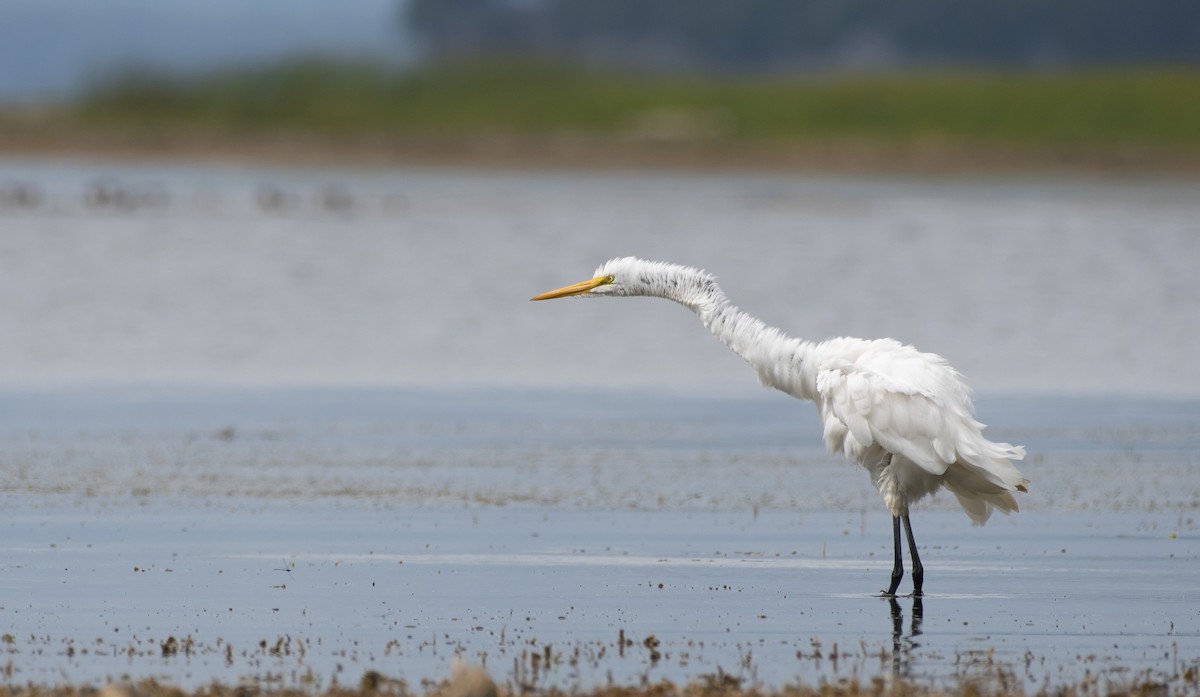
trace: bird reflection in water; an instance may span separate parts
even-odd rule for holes
[[[892,630],[893,650],[892,659],[893,676],[907,678],[911,677],[911,667],[912,651],[921,645],[915,640],[922,634],[923,610],[923,599],[919,596],[912,597],[911,621],[907,637],[904,633],[904,615],[902,607],[896,597],[892,596],[887,598],[889,604],[892,623]]]

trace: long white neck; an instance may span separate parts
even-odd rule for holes
[[[708,274],[686,267],[678,267],[682,272],[678,282],[655,284],[653,295],[675,301],[694,311],[714,336],[725,344],[754,368],[762,384],[769,386],[802,399],[813,400],[816,394],[816,362],[812,343],[788,335],[777,328],[769,326],[735,306]]]

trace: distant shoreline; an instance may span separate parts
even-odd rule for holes
[[[520,168],[641,168],[845,172],[1046,172],[1157,173],[1200,172],[1200,73],[1180,69],[1089,71],[1073,73],[935,73],[746,79],[592,72],[568,66],[513,62],[434,66],[411,73],[377,66],[320,61],[299,61],[270,68],[216,73],[188,81],[136,72],[116,77],[70,103],[0,110],[0,154],[261,161],[303,165],[430,165]]]
[[[488,135],[467,137],[390,135],[359,136],[171,134],[142,135],[0,130],[0,157],[59,158],[77,157],[122,160],[181,160],[267,163],[303,167],[342,166],[390,167],[399,166],[433,166],[534,169],[681,169],[685,170],[919,174],[990,173],[1098,174],[1105,175],[1200,175],[1200,149],[1127,146],[1007,146],[929,141],[890,143],[846,139],[823,142],[741,142],[653,140],[609,136],[553,135],[526,136]]]

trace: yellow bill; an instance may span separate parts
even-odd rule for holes
[[[613,276],[601,276],[589,280],[546,292],[530,299],[535,301],[565,297],[585,294],[596,288],[613,282]]]

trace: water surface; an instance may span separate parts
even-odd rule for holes
[[[0,162],[0,185],[32,190],[37,205],[0,207],[0,335],[0,385],[149,382],[218,385],[382,385],[406,387],[653,387],[697,393],[753,394],[754,378],[683,309],[659,300],[526,302],[541,291],[588,278],[601,261],[631,254],[700,266],[716,273],[731,298],[750,313],[803,338],[890,336],[946,356],[983,392],[1200,396],[1200,274],[1200,183],[1192,180],[840,178],[744,175],[416,170],[297,170],[8,160]]]
[[[514,689],[697,680],[717,673],[764,686],[906,675],[941,685],[972,677],[1035,688],[1087,681],[1153,680],[1185,693],[1200,674],[1197,519],[1200,502],[1200,302],[1200,198],[1194,180],[824,178],[735,174],[308,170],[7,160],[0,168],[0,546],[0,667],[10,683],[88,683],[154,677],[185,686],[244,681],[303,687],[355,683],[367,669],[419,683],[445,678],[455,658],[481,664]],[[744,308],[801,336],[893,336],[947,356],[976,386],[989,436],[1028,447],[1022,512],[974,529],[947,495],[922,504],[913,519],[927,569],[926,599],[875,597],[891,569],[890,521],[864,473],[824,452],[813,407],[756,387],[752,374],[685,311],[662,301],[528,303],[534,293],[586,278],[602,260],[627,253],[709,267]]]
[[[11,395],[0,402],[8,424],[0,457],[5,476],[0,614],[13,641],[4,645],[15,681],[78,683],[151,676],[187,685],[248,680],[312,687],[356,681],[368,669],[420,683],[445,678],[456,658],[482,664],[508,684],[570,688],[723,674],[764,686],[902,675],[946,685],[970,676],[1043,688],[1087,679],[1164,681],[1181,689],[1200,658],[1197,600],[1200,402],[1137,402],[1113,413],[1089,399],[1009,399],[982,402],[1000,436],[1032,445],[1024,470],[1033,481],[1019,513],[974,529],[946,495],[921,506],[913,517],[927,570],[927,598],[877,598],[891,568],[890,521],[862,471],[822,453],[816,421],[794,400],[675,397],[547,391],[473,393],[349,390],[139,393],[107,392]]]

